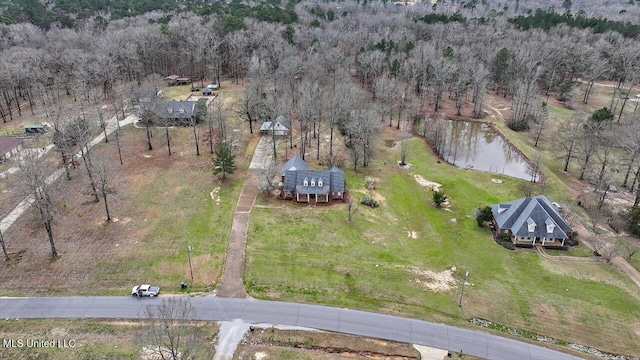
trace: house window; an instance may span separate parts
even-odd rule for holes
[[[170,115],[172,113],[173,109],[171,108],[167,108],[167,111]]]
[[[318,181],[318,187],[323,187],[323,180],[320,178]]]
[[[536,224],[534,220],[530,217],[527,220],[528,232],[534,232],[536,228]]]
[[[184,109],[182,108],[180,108],[179,111],[179,113],[183,114],[184,113]]]
[[[316,183],[315,179],[314,177],[311,181],[311,187],[315,187]]]
[[[307,187],[308,185],[308,180],[306,177],[303,182],[303,186]]]

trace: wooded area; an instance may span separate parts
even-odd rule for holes
[[[107,101],[115,112],[122,111],[133,87],[144,83],[158,86],[166,74],[180,74],[194,80],[227,78],[246,85],[245,97],[236,107],[237,114],[245,119],[252,133],[254,124],[286,113],[300,136],[296,145],[303,160],[309,147],[326,128],[330,134],[329,158],[320,160],[319,145],[315,158],[329,165],[337,161],[332,146],[337,134],[347,135],[346,145],[354,169],[368,165],[374,151],[371,143],[377,128],[385,123],[400,128],[401,123],[415,124],[436,121],[445,99],[454,104],[457,116],[481,118],[488,113],[483,100],[488,92],[499,94],[512,102],[506,124],[515,131],[535,131],[536,147],[548,122],[547,102],[551,96],[573,110],[589,102],[593,85],[598,81],[612,81],[616,87],[608,109],[612,117],[598,120],[587,113],[578,115],[558,133],[558,150],[564,152],[564,171],[573,162],[580,164],[579,179],[590,178],[598,191],[614,184],[607,171],[615,156],[617,169],[625,174],[616,184],[634,191],[640,184],[640,175],[637,100],[632,90],[640,78],[640,48],[636,35],[638,25],[625,22],[640,6],[620,3],[617,13],[609,6],[604,19],[600,7],[576,7],[566,0],[554,7],[532,9],[535,3],[496,8],[497,2],[457,1],[399,6],[384,2],[340,2],[260,3],[250,7],[239,3],[199,5],[191,1],[178,9],[172,2],[140,3],[124,17],[125,5],[117,2],[56,2],[54,8],[37,10],[37,3],[18,1],[6,8],[4,17],[35,22],[0,26],[0,113],[3,123],[42,106],[48,115],[59,118],[70,97],[84,108]],[[73,25],[57,20],[44,24],[35,19],[51,13],[78,15]],[[64,165],[70,146],[57,137]],[[437,148],[438,129],[432,127],[428,136]],[[82,157],[91,178],[89,153]],[[93,197],[98,200],[97,186],[92,178]],[[67,136],[72,144],[78,143],[78,136]],[[100,126],[104,127],[104,117],[99,109]]]

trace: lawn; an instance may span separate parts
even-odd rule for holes
[[[115,141],[100,144],[92,150],[94,159],[105,157],[114,165],[116,177],[109,203],[114,222],[105,224],[104,202],[94,203],[90,201],[88,180],[82,164],[73,172],[73,181],[61,181],[54,200],[57,206],[53,231],[60,257],[52,262],[45,234],[34,209],[30,209],[5,235],[9,251],[15,255],[8,265],[0,268],[0,272],[6,280],[0,287],[0,293],[7,295],[47,295],[56,294],[95,295],[95,289],[100,288],[100,295],[124,295],[136,283],[150,283],[160,285],[164,293],[179,292],[181,280],[189,283],[189,291],[210,291],[219,280],[224,261],[233,213],[242,184],[242,176],[251,156],[244,154],[245,143],[241,143],[241,152],[238,156],[238,176],[233,176],[223,183],[213,176],[210,156],[205,147],[201,146],[202,156],[196,156],[191,128],[171,128],[173,154],[168,156],[164,138],[164,129],[154,129],[153,151],[145,150],[145,130],[127,126],[121,135],[124,165],[119,165]],[[192,245],[191,257],[193,273],[192,281],[187,248]]]
[[[588,344],[606,350],[638,355],[640,350],[635,332],[640,323],[640,292],[629,280],[606,265],[595,263],[589,269],[591,277],[575,276],[557,269],[548,269],[534,250],[509,251],[495,244],[487,228],[479,228],[470,215],[475,207],[511,200],[521,196],[517,189],[520,180],[474,171],[468,171],[438,163],[421,139],[412,139],[408,161],[413,165],[408,171],[396,167],[396,149],[380,146],[377,159],[367,170],[356,173],[347,169],[347,185],[356,201],[368,193],[364,188],[364,175],[377,178],[377,189],[370,194],[381,201],[381,207],[372,209],[359,205],[351,223],[347,221],[346,204],[318,208],[275,203],[273,208],[252,209],[248,238],[245,282],[249,292],[256,297],[317,303],[397,314],[461,325],[467,318],[478,317],[570,341]],[[414,175],[442,184],[444,192],[451,197],[449,209],[439,209],[432,206],[431,191],[418,185]],[[454,282],[442,285],[442,291],[428,290],[427,285],[438,283],[438,275],[453,267]],[[469,286],[465,289],[462,308],[458,307],[461,280],[465,270],[469,271]],[[381,143],[396,136],[386,129]],[[503,184],[491,183],[491,177],[503,179]]]

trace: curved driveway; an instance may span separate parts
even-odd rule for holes
[[[411,319],[353,310],[314,305],[234,298],[200,297],[191,298],[185,297],[196,309],[196,319],[203,320],[226,321],[238,319],[251,323],[270,323],[305,327],[423,345],[459,352],[489,359],[505,360],[520,359],[561,360],[578,358],[542,347],[477,331]],[[127,297],[38,297],[34,298],[0,298],[0,318],[143,318],[146,306],[157,306],[161,304],[161,298],[142,299]]]

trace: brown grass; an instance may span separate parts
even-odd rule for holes
[[[94,159],[107,157],[116,169],[116,193],[109,196],[109,206],[114,221],[107,225],[103,202],[93,203],[89,194],[90,187],[84,168],[80,167],[73,171],[73,178],[70,182],[61,179],[53,200],[57,206],[53,231],[59,258],[52,259],[46,233],[34,208],[30,209],[4,234],[10,252],[21,255],[0,267],[0,275],[5,279],[0,286],[0,293],[28,295],[39,294],[96,294],[94,288],[100,288],[100,294],[124,294],[133,281],[160,281],[159,285],[176,285],[168,279],[185,278],[190,274],[186,255],[178,261],[175,257],[187,242],[187,223],[192,209],[177,203],[187,201],[200,205],[209,195],[209,190],[217,186],[210,169],[210,157],[202,147],[203,155],[196,157],[190,128],[172,128],[174,155],[168,157],[161,131],[154,131],[154,151],[145,151],[144,130],[127,127],[121,137],[124,165],[119,165],[115,141],[100,145],[91,151]],[[212,284],[218,279],[227,237],[216,236],[216,251],[210,246],[197,248],[193,254],[195,284]],[[166,225],[156,223],[168,216],[173,216],[178,231],[184,231],[184,240],[157,231]],[[2,204],[17,202],[14,194],[0,194]],[[205,189],[186,198],[182,192],[194,191],[194,185]],[[246,159],[239,157],[239,168],[245,165]],[[149,193],[150,188],[159,189],[154,193]],[[166,256],[166,261],[157,261]]]

